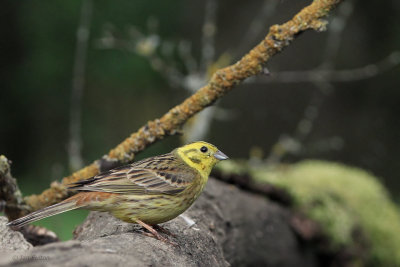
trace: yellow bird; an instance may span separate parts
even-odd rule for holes
[[[74,183],[69,188],[81,192],[59,203],[34,212],[8,223],[12,228],[17,228],[31,222],[67,211],[79,208],[108,212],[122,221],[139,224],[148,230],[158,239],[166,241],[152,226],[168,221],[178,216],[191,206],[201,193],[215,164],[221,160],[229,158],[213,145],[205,142],[199,141],[178,148],[167,154],[152,157],[102,173],[91,178]]]

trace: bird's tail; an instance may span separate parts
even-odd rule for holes
[[[7,225],[13,228],[19,228],[31,222],[32,222],[64,212],[82,207],[82,205],[78,205],[77,206],[76,201],[71,201],[71,199],[68,199],[61,202],[45,208],[38,210],[27,215],[10,222]]]

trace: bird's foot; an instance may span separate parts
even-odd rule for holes
[[[150,233],[143,232],[144,235],[155,238],[163,242],[174,246],[176,247],[180,246],[175,242],[170,240],[161,235],[155,228],[159,229],[160,231],[168,234],[174,237],[169,231],[157,225],[153,226],[147,224],[139,220],[137,220],[137,223],[147,230]]]
[[[167,229],[159,225],[153,225],[153,228],[157,231],[161,232],[169,236],[171,236],[175,238],[177,236],[171,232]]]

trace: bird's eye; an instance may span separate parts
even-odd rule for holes
[[[208,150],[209,149],[205,146],[202,146],[200,149],[201,152],[206,153]]]

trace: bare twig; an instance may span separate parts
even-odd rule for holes
[[[205,74],[209,66],[213,63],[215,55],[215,46],[214,42],[215,36],[217,30],[216,23],[218,4],[218,0],[207,0],[205,4],[205,15],[204,22],[202,30],[202,37],[201,62],[200,67]]]
[[[202,38],[201,57],[199,67],[199,69],[194,72],[189,72],[185,80],[187,81],[192,80],[191,84],[186,82],[184,88],[192,93],[193,93],[206,84],[210,74],[210,69],[215,60],[215,35],[217,31],[217,23],[218,0],[207,0],[205,4],[205,12],[202,30]],[[182,137],[185,143],[204,139],[208,132],[215,113],[215,108],[209,108],[198,114],[192,119],[190,123],[186,124],[184,128],[184,134]]]
[[[324,77],[318,77],[320,78],[312,81],[312,83],[320,90],[314,92],[309,103],[305,109],[301,118],[298,122],[295,130],[292,135],[285,134],[280,136],[277,143],[273,145],[272,150],[266,161],[270,164],[276,164],[288,153],[296,154],[304,149],[304,141],[311,132],[313,128],[315,120],[318,118],[319,110],[327,96],[334,90],[334,86]],[[323,62],[320,65],[315,71],[321,71],[331,69],[334,64],[334,60],[339,50],[342,33],[353,10],[353,1],[343,3],[339,8],[337,16],[332,19],[331,26],[328,32],[328,36],[326,44]]]
[[[275,11],[279,1],[273,0],[265,0],[262,6],[259,10],[258,14],[256,14],[251,22],[247,32],[245,34],[241,39],[242,41],[237,48],[233,48],[235,52],[234,55],[236,55],[257,41],[256,39],[259,35],[265,28],[265,23],[271,16]]]
[[[323,59],[324,59],[322,63],[319,67],[319,69],[332,69],[335,61],[335,59],[338,54],[340,46],[342,39],[343,32],[346,27],[348,20],[352,14],[354,5],[354,1],[347,1],[342,4],[338,9],[337,14],[330,23],[330,30],[329,28]]]
[[[190,42],[185,40],[181,40],[179,43],[178,49],[179,55],[183,62],[188,73],[194,73],[198,72],[198,68],[199,68],[198,64],[195,58],[192,53],[192,47]],[[180,86],[182,86],[186,88],[193,88],[190,86],[185,86],[185,84],[184,84]]]
[[[260,83],[271,83],[275,82],[282,83],[294,83],[309,82],[322,81],[322,80],[330,82],[350,82],[367,79],[388,71],[400,65],[400,51],[393,51],[388,56],[381,60],[381,61],[358,68],[351,69],[337,70],[317,69],[305,71],[291,71],[275,72],[267,79],[263,79]],[[252,83],[258,84],[257,80]]]
[[[68,146],[68,155],[70,168],[73,172],[83,167],[83,161],[81,153],[82,146],[81,131],[81,110],[83,89],[85,82],[85,69],[89,36],[90,34],[90,27],[92,8],[92,0],[85,0],[82,4],[80,20],[77,32],[77,38],[73,76],[71,100],[70,119],[70,136]]]
[[[207,85],[201,88],[194,94],[181,103],[170,110],[159,119],[151,121],[130,136],[101,159],[63,179],[61,186],[56,185],[51,188],[46,190],[40,195],[33,195],[26,198],[26,201],[33,211],[59,201],[68,195],[63,186],[95,175],[104,170],[132,161],[137,153],[141,151],[151,144],[167,136],[176,134],[188,119],[226,94],[246,78],[259,74],[263,69],[263,65],[274,55],[289,45],[294,38],[300,33],[309,29],[321,31],[325,29],[327,22],[320,20],[341,1],[339,0],[314,0],[311,4],[303,9],[289,21],[281,25],[275,25],[271,27],[267,36],[255,47],[247,54],[235,64],[216,71]]]
[[[328,138],[324,141],[320,141],[314,144],[305,145],[304,141],[311,132],[320,109],[324,101],[335,89],[333,82],[347,82],[366,79],[387,71],[399,65],[400,63],[400,51],[394,51],[387,57],[379,62],[359,68],[346,70],[333,70],[335,59],[339,50],[342,34],[353,9],[354,1],[349,1],[340,6],[338,10],[338,15],[332,20],[325,49],[323,62],[316,69],[307,71],[297,71],[273,73],[267,82],[290,83],[309,82],[315,85],[319,89],[314,92],[309,103],[305,109],[301,118],[298,122],[297,127],[292,135],[282,134],[273,146],[270,154],[267,159],[267,163],[274,164],[279,163],[286,154],[298,154],[304,152],[309,146],[313,146],[315,152],[317,149],[316,144],[320,149],[339,149],[343,146],[343,141],[337,137]]]
[[[129,38],[127,40],[119,38],[115,33],[112,25],[106,25],[103,35],[96,43],[97,48],[104,49],[118,49],[132,52],[147,59],[151,67],[166,79],[172,87],[181,87],[184,80],[184,75],[174,63],[164,58],[172,57],[174,48],[172,44],[167,41],[161,42],[160,37],[156,31],[157,20],[151,16],[148,20],[148,28],[146,33],[142,33],[137,27],[131,26],[128,33]],[[190,46],[187,42],[181,41],[178,46],[178,51],[187,67],[193,68],[193,60],[188,57],[188,49],[190,52]],[[161,54],[158,53],[158,48],[161,48]]]

